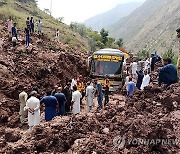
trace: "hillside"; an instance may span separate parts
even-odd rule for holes
[[[94,30],[96,30],[98,31],[102,29],[102,28],[106,28],[110,26],[111,25],[115,24],[117,22],[122,18],[129,15],[131,13],[137,8],[142,5],[142,3],[134,2],[131,3],[121,4],[110,10],[106,12],[95,16],[88,19],[84,22],[86,26],[90,27]]]
[[[72,47],[76,46],[78,48],[83,51],[87,51],[88,46],[86,40],[78,34],[74,32],[71,31],[67,25],[61,22],[60,22],[47,14],[43,11],[40,10],[37,6],[35,2],[35,0],[0,0],[0,20],[7,21],[8,17],[11,16],[13,17],[13,21],[18,23],[17,27],[22,28],[26,27],[25,26],[25,22],[27,17],[29,16],[30,18],[32,15],[37,23],[38,18],[39,20],[40,18],[43,24],[43,33],[49,36],[52,40],[55,34],[55,30],[58,28],[60,30],[60,34],[61,40],[62,42],[67,44],[71,46]]]
[[[173,48],[173,49],[176,53],[178,50],[178,43],[175,30],[180,27],[180,22],[179,18],[180,12],[180,5],[179,0],[147,0],[142,6],[137,9],[131,14],[129,16],[125,17],[113,26],[111,26],[110,30],[110,34],[111,36],[116,38],[116,39],[120,38],[124,38],[125,45],[129,50],[138,51],[144,49],[148,51],[152,51],[155,50],[161,53],[168,50],[169,48]]]

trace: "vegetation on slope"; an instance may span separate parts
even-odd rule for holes
[[[43,33],[48,35],[50,38],[54,38],[56,29],[59,29],[60,31],[60,35],[61,41],[73,47],[75,46],[79,48],[79,49],[83,51],[87,51],[88,47],[87,40],[81,36],[77,33],[71,31],[67,25],[61,22],[42,11],[37,7],[35,0],[0,0],[0,19],[4,21],[7,21],[8,17],[11,16],[13,17],[13,21],[18,23],[17,27],[22,28],[26,27],[25,26],[25,22],[27,17],[29,16],[29,17],[33,16],[35,20],[36,23],[40,18],[43,24]]]

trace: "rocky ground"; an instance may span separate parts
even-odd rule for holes
[[[1,41],[0,56],[0,145],[0,153],[49,153],[78,154],[155,154],[165,154],[180,153],[180,142],[165,144],[160,143],[142,144],[136,144],[136,142],[127,142],[138,138],[146,140],[151,139],[172,139],[170,140],[180,139],[180,83],[171,86],[168,90],[164,90],[153,83],[143,91],[137,91],[130,100],[125,101],[124,97],[118,94],[111,96],[110,103],[102,110],[98,110],[94,109],[92,113],[88,113],[84,112],[78,116],[58,117],[47,123],[43,122],[38,126],[35,127],[31,133],[27,129],[27,125],[21,125],[19,119],[18,111],[19,111],[18,95],[26,85],[29,93],[33,85],[39,85],[41,95],[44,90],[57,84],[62,84],[68,79],[77,74],[82,74],[87,77],[88,72],[85,61],[85,55],[78,51],[60,43],[53,43],[44,36],[40,38],[35,33],[32,38],[33,45],[27,48],[24,46],[23,35],[21,31],[20,41],[16,49],[12,48],[4,29],[0,34]],[[157,72],[152,75],[154,81],[156,80]]]

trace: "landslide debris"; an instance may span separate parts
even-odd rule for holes
[[[21,134],[21,138],[17,141],[13,147],[7,146],[11,143],[6,140],[4,136],[1,137],[2,141],[6,146],[1,150],[8,152],[16,151],[18,153],[25,151],[28,153],[48,153],[52,152],[57,153],[72,153],[85,154],[98,153],[96,154],[105,153],[109,154],[111,153],[118,154],[116,153],[138,154],[143,153],[166,154],[179,153],[180,144],[160,144],[162,143],[154,144],[136,144],[133,142],[128,143],[127,141],[130,141],[135,138],[140,138],[145,140],[152,139],[169,139],[174,140],[180,138],[180,96],[179,91],[180,83],[176,84],[171,86],[170,89],[164,92],[158,86],[144,88],[146,89],[142,92],[136,92],[132,99],[128,100],[124,107],[120,104],[124,101],[120,98],[116,98],[112,97],[109,105],[104,108],[104,110],[99,111],[85,115],[79,115],[75,117],[58,117],[48,123],[43,123],[35,127],[31,135],[24,137],[24,134]],[[122,143],[118,140],[117,136],[125,137],[126,142]],[[10,133],[8,132],[3,132],[3,134]],[[168,97],[170,101],[166,102]],[[168,107],[173,105],[173,107]]]

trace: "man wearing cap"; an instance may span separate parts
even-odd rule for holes
[[[40,124],[40,102],[38,98],[35,96],[37,96],[37,92],[36,91],[32,91],[30,94],[31,97],[27,100],[26,105],[24,108],[25,112],[27,109],[28,113],[28,124],[30,129],[32,129],[33,126]]]
[[[62,92],[62,87],[58,87],[57,92],[57,94],[56,92],[54,96],[56,97],[56,98],[58,102],[59,106],[59,111],[58,115],[60,116],[64,116],[66,113],[65,109],[65,105],[67,101],[65,96]]]
[[[24,91],[19,94],[20,107],[19,116],[20,114],[20,119],[21,123],[24,123],[25,121],[26,116],[27,118],[27,111],[24,111],[24,107],[26,106],[26,102],[28,97],[28,94]],[[26,89],[25,87],[24,89]]]

